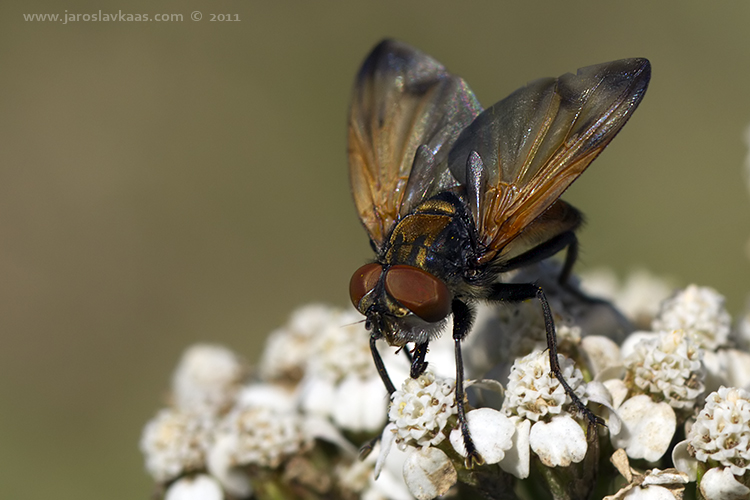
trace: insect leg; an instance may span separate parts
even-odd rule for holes
[[[453,335],[455,350],[456,372],[456,384],[455,388],[458,418],[465,449],[467,454],[465,460],[465,464],[467,468],[472,468],[476,465],[482,465],[485,461],[477,451],[469,432],[465,409],[465,393],[463,384],[464,372],[461,350],[461,342],[466,336],[470,330],[475,318],[475,312],[465,303],[459,300],[453,300],[452,306],[453,318]]]
[[[382,336],[374,332],[370,336],[370,347],[373,359],[379,374],[389,394],[389,399],[396,390],[389,376],[376,345],[376,341],[383,337]],[[379,434],[374,438],[372,439],[360,448],[359,453],[360,460],[363,460],[370,455],[376,444],[381,440],[381,435]]]
[[[427,369],[428,363],[424,361],[428,350],[428,342],[415,345],[414,354],[411,360],[411,365],[410,374],[411,378],[418,378]]]
[[[578,257],[579,244],[576,235],[571,230],[567,243],[567,250],[562,270],[558,278],[558,283],[566,288],[570,290],[569,279],[572,272],[572,269]]]
[[[557,343],[554,322],[550,307],[543,289],[535,284],[498,284],[494,285],[488,300],[514,302],[535,298],[539,300],[542,307],[545,325],[547,345],[549,353],[551,370],[575,405],[591,424],[605,425],[604,421],[587,408],[566,381],[560,368],[557,356]]]
[[[374,362],[378,372],[389,394],[392,395],[396,390],[389,376],[379,352],[377,349],[376,342],[381,336],[372,333],[370,337],[370,347]]]
[[[499,268],[497,272],[505,272],[530,265],[541,261],[550,257],[567,248],[566,254],[562,269],[558,278],[558,282],[564,289],[580,299],[590,303],[600,303],[601,301],[597,299],[589,297],[577,288],[569,283],[569,279],[572,273],[573,267],[578,257],[579,244],[575,232],[571,230],[561,233],[547,241],[511,259]]]
[[[567,282],[578,255],[578,241],[574,231],[567,231],[557,235],[550,239],[540,244],[509,260],[498,269],[499,272],[506,272],[540,262],[558,253],[567,246],[568,250],[563,268],[558,281],[562,284]]]

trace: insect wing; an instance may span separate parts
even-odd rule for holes
[[[421,201],[440,190],[457,183],[448,170],[446,159],[450,148],[460,133],[482,111],[478,101],[462,79],[448,73],[442,65],[430,57],[400,42],[387,40],[380,43],[365,60],[356,80],[349,117],[348,151],[351,187],[359,217],[376,245],[381,247],[399,217],[407,214]]]
[[[577,75],[566,74],[556,79],[543,79],[532,82],[486,110],[463,132],[452,149],[448,160],[450,171],[467,188],[467,196],[480,238],[480,242],[486,250],[480,261],[488,262],[554,203],[568,186],[576,179],[622,128],[642,99],[650,79],[650,63],[645,59],[626,59],[578,69]],[[553,237],[557,231],[553,221],[546,221],[542,227]]]

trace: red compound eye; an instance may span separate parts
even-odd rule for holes
[[[445,318],[451,311],[451,293],[443,282],[431,274],[418,268],[405,265],[398,265],[390,267],[385,278],[385,289],[395,300],[426,322],[436,322]]]
[[[350,297],[354,306],[358,308],[359,304],[363,297],[375,287],[382,273],[382,265],[375,263],[370,263],[359,268],[353,275],[350,281]]]

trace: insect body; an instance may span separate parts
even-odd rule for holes
[[[574,74],[534,81],[484,111],[464,81],[448,72],[437,61],[402,43],[388,40],[380,43],[366,59],[356,79],[349,120],[349,170],[355,204],[378,257],[356,271],[349,284],[353,304],[365,315],[374,361],[389,393],[395,391],[375,344],[380,338],[395,346],[414,345],[410,376],[416,378],[425,371],[428,343],[444,330],[448,316],[452,315],[456,362],[456,401],[469,467],[482,462],[469,435],[465,417],[461,342],[470,331],[475,314],[472,304],[478,300],[517,302],[534,298],[540,300],[545,323],[552,370],[577,406],[591,422],[600,421],[575,395],[561,374],[557,361],[555,331],[552,315],[543,290],[535,284],[499,283],[497,275],[545,259],[567,247],[567,254],[559,281],[566,283],[577,255],[576,228],[582,223],[581,213],[558,198],[623,127],[644,96],[650,77],[650,63],[645,59],[627,59],[583,68]]]

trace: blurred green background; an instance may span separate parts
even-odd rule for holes
[[[643,104],[617,139],[565,196],[589,216],[582,233],[582,269],[608,265],[622,273],[639,265],[676,280],[713,286],[726,295],[733,313],[741,312],[750,285],[746,243],[750,232],[747,187],[741,171],[747,150],[742,137],[750,119],[750,2],[629,1],[625,2],[440,2],[436,1],[318,2],[87,2],[73,0],[0,6],[0,284],[0,498],[146,499],[152,490],[137,447],[141,428],[163,403],[170,375],[184,347],[196,341],[221,342],[256,360],[265,335],[298,306],[315,300],[345,305],[350,274],[371,255],[351,202],[346,171],[346,116],[353,75],[370,48],[384,36],[398,37],[431,54],[467,80],[485,106],[494,103],[527,81],[618,58],[640,56],[651,58],[654,77]],[[95,13],[183,14],[183,22],[25,22],[22,13]],[[236,14],[240,22],[210,22],[210,14]],[[198,23],[189,18],[194,10],[204,15]]]

